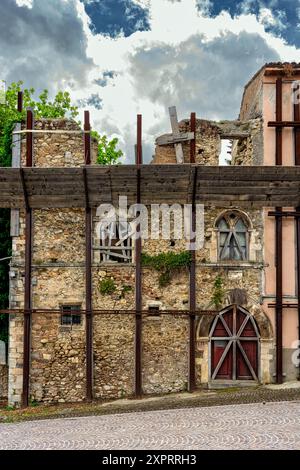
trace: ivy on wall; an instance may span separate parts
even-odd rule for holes
[[[184,251],[179,253],[169,252],[161,253],[157,255],[150,255],[146,253],[142,253],[141,260],[143,266],[147,266],[152,268],[159,272],[159,286],[164,287],[170,283],[172,276],[178,269],[190,266],[192,258],[190,251]]]

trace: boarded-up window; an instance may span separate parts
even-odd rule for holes
[[[100,261],[103,262],[126,263],[132,262],[132,230],[130,224],[127,222],[120,222],[112,221],[109,225],[105,225],[100,228]]]

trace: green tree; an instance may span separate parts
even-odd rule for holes
[[[114,138],[109,141],[106,135],[101,135],[96,131],[92,131],[92,136],[97,140],[98,144],[98,148],[97,163],[103,165],[120,164],[120,159],[124,153],[119,149],[117,149],[118,139]]]
[[[31,107],[36,118],[60,118],[67,117],[76,118],[78,114],[78,108],[72,105],[69,93],[60,91],[56,95],[53,101],[49,100],[48,91],[44,90],[36,101],[33,97],[35,90],[31,88],[23,90],[23,107],[24,111],[20,113],[17,110],[18,93],[21,89],[24,82],[20,81],[10,85],[7,90],[5,98],[5,104],[0,104],[0,167],[6,167],[11,166],[12,148],[12,131],[15,123],[24,121],[27,107]],[[7,308],[9,299],[9,260],[1,261],[1,259],[11,256],[10,219],[10,210],[0,208],[0,309]],[[8,320],[7,315],[0,315],[0,340],[7,341],[8,333]]]

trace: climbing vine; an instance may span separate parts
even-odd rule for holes
[[[184,251],[179,253],[169,252],[161,253],[157,255],[150,255],[146,253],[142,253],[142,265],[152,268],[159,272],[159,286],[163,287],[169,284],[174,273],[176,271],[181,268],[189,267],[192,259],[190,251]]]
[[[224,285],[224,281],[221,275],[217,275],[214,282],[212,292],[211,300],[210,305],[212,305],[217,309],[219,309],[222,305],[223,304],[226,293],[226,291],[223,286]]]
[[[102,295],[109,295],[113,294],[116,290],[116,286],[114,281],[112,278],[108,277],[103,279],[99,282],[98,288],[99,286],[99,291],[101,294]]]

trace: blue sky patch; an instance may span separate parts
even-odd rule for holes
[[[126,37],[137,31],[142,31],[150,29],[148,14],[147,10],[134,3],[130,0],[84,0],[85,8],[86,12],[91,19],[92,24],[91,27],[94,33],[98,33],[115,37],[122,34]]]
[[[211,0],[210,16],[215,17],[223,10],[227,11],[233,17],[244,12],[254,13],[259,18],[260,8],[267,8],[271,10],[277,24],[274,25],[265,23],[265,30],[285,39],[288,44],[300,46],[300,0],[245,0],[241,1],[229,0]],[[201,0],[197,1],[201,6]]]

